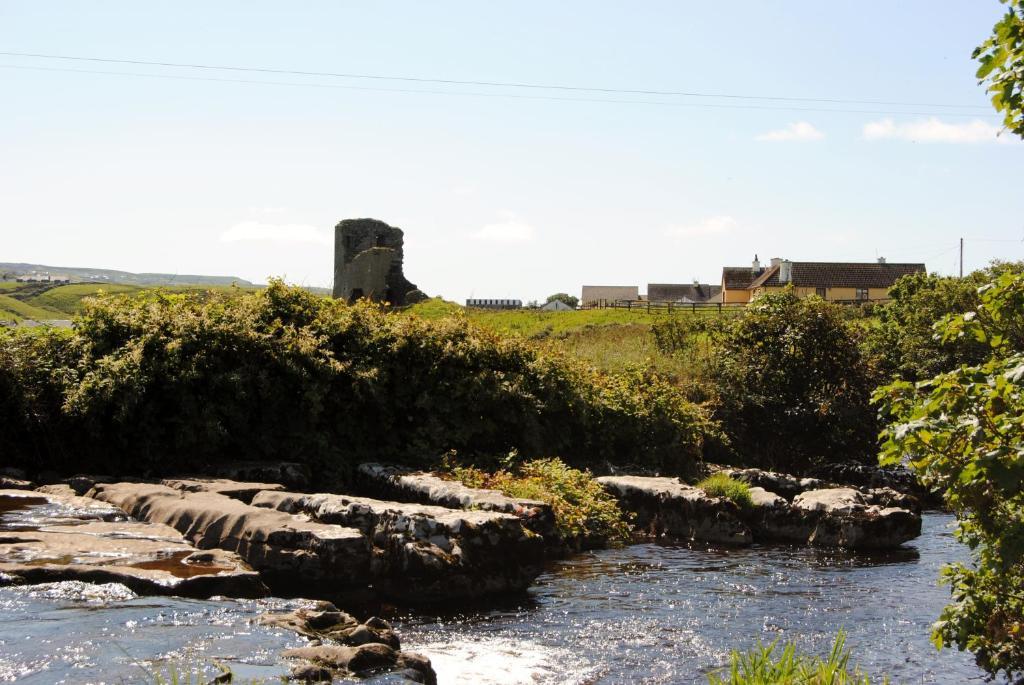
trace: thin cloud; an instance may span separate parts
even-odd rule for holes
[[[670,227],[665,232],[666,236],[678,238],[690,238],[725,235],[732,232],[737,227],[737,222],[732,216],[724,215],[718,215],[709,217],[697,223],[688,225]]]
[[[472,234],[473,238],[481,241],[505,244],[515,244],[528,243],[534,241],[536,236],[536,231],[534,227],[515,218],[510,217],[504,221],[488,224]]]
[[[973,144],[978,143],[1007,143],[1008,139],[997,136],[1001,129],[996,125],[980,120],[958,123],[950,123],[944,122],[934,117],[910,122],[897,123],[888,118],[867,123],[863,128],[863,139],[868,140],[883,140],[890,139],[916,142]]]
[[[262,242],[285,243],[311,243],[325,245],[332,244],[333,238],[330,230],[310,225],[298,224],[273,224],[254,221],[243,221],[233,225],[221,234],[220,238],[221,242]]]
[[[790,123],[784,128],[767,132],[756,136],[755,139],[759,141],[779,142],[780,141],[814,141],[823,139],[826,135],[808,122],[802,121]]]

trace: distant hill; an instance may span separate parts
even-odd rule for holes
[[[89,282],[145,286],[170,286],[193,285],[208,286],[236,284],[240,286],[251,286],[256,285],[246,280],[232,276],[211,276],[187,274],[135,273],[106,269],[54,266],[24,263],[0,263],[0,280],[12,280],[17,277],[40,273],[48,274],[54,279],[69,279],[73,282]]]

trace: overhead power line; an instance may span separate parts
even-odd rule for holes
[[[555,84],[477,80],[464,80],[437,78],[268,68],[152,61],[144,60],[13,52],[0,52],[4,56],[57,60],[62,60],[209,70],[263,73],[270,74],[426,83],[449,85],[497,87],[505,88],[550,90],[632,95],[669,96],[790,102],[805,103],[915,107],[928,107],[988,110],[988,105],[979,105],[829,98],[778,96],[655,89],[633,89]]]
[[[0,64],[0,68],[5,69],[119,76],[162,79],[278,86],[415,94],[500,98],[590,103],[633,104],[672,107],[778,111],[885,115],[904,115],[958,117],[979,117],[975,114],[856,109],[738,104],[595,98],[452,90],[393,88],[298,81],[276,81],[195,76],[176,74],[162,74],[22,65]]]

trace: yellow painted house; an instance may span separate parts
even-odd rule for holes
[[[926,272],[925,265],[920,263],[888,263],[881,257],[877,262],[857,263],[833,262],[795,262],[783,259],[772,259],[769,266],[762,268],[756,256],[750,267],[723,267],[723,302],[748,302],[765,293],[791,287],[798,297],[816,295],[828,301],[867,301],[888,299],[890,289],[901,276]]]

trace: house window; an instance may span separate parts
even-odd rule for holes
[[[817,287],[815,290],[815,294],[819,297],[823,299],[826,299],[826,288],[821,287]]]
[[[869,297],[869,292],[867,288],[856,288],[856,299],[860,301],[867,300]]]

